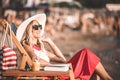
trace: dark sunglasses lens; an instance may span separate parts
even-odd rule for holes
[[[40,29],[42,29],[42,25],[39,25]]]
[[[38,30],[38,26],[36,25],[34,25],[33,28],[34,30]]]
[[[42,25],[34,25],[33,28],[34,30],[38,30],[39,28],[42,29]]]

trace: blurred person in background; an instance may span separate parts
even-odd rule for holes
[[[116,15],[118,16],[115,16],[115,21],[113,25],[113,29],[117,39],[120,39],[120,15]]]
[[[15,19],[15,27],[12,27],[12,29],[15,35],[16,35],[16,33],[17,29],[22,22],[23,22],[24,18],[24,16],[19,14],[18,14]]]
[[[11,28],[15,34],[16,28],[15,23],[16,19],[15,21],[17,13],[17,12],[13,10],[9,9],[11,10],[6,10],[4,14],[4,17],[3,17],[11,26]]]
[[[16,13],[18,12],[11,10],[6,10],[3,18],[11,25],[11,28],[15,35],[16,35],[16,31],[18,26],[21,24],[24,19],[24,16],[19,14]]]

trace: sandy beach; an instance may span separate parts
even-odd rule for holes
[[[114,80],[119,80],[120,78],[120,70],[119,72],[120,64],[120,49],[118,45],[119,45],[118,42],[113,35],[109,34],[111,35],[102,34],[104,33],[94,34],[89,33],[87,34],[82,34],[79,29],[78,31],[74,30],[66,29],[63,31],[65,32],[59,33],[60,37],[55,39],[54,40],[54,41],[56,44],[60,49],[66,57],[68,59],[72,56],[78,51],[81,49],[86,48],[88,48],[92,50],[96,55],[100,57],[101,61],[103,64],[108,73],[110,74],[113,79]]]

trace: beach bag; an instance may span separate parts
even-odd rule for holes
[[[9,46],[4,45],[0,51],[0,64],[1,62],[0,67],[2,70],[12,69],[16,69],[16,65],[17,65],[16,61],[17,57],[15,51],[14,53],[13,49],[8,47]]]
[[[11,33],[11,29],[7,24],[5,31],[4,29],[3,32],[4,30],[4,34],[2,38],[0,44],[1,42],[0,46],[1,44],[0,55],[0,71],[11,69],[16,69],[17,65],[17,55],[13,49],[12,50],[13,46],[13,45]],[[12,46],[10,47],[8,47],[8,46],[4,44],[7,36],[9,36],[7,34],[8,30],[9,30],[10,36],[10,42]],[[9,29],[7,28],[9,27]]]

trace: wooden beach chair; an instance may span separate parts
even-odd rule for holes
[[[26,61],[29,65],[30,66],[34,65],[33,64],[33,63],[30,57],[22,46],[21,44],[17,39],[13,32],[11,30],[10,34],[11,32],[13,42],[14,42],[20,52],[21,56],[22,54],[22,59],[20,65],[18,69],[13,69],[15,70],[12,69],[3,71],[2,74],[3,77],[13,77],[16,79],[14,80],[25,79],[29,79],[27,78],[32,79],[36,79],[34,80],[38,79],[41,80],[45,80],[45,77],[54,77],[53,80],[62,80],[55,77],[57,77],[61,78],[61,76],[67,76],[71,79],[69,80],[74,80],[74,76],[72,68],[72,66],[70,66],[68,71],[64,72],[60,71],[43,71],[45,70],[35,71],[27,70],[25,69],[26,63]]]

